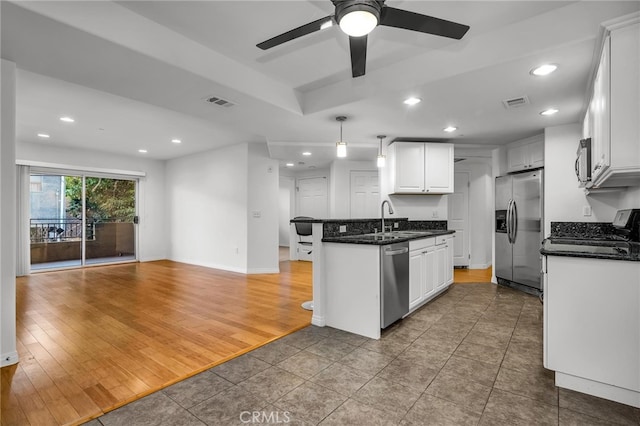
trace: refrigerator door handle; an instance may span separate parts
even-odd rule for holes
[[[512,222],[513,222],[511,227],[512,235],[512,243],[515,243],[517,236],[518,219],[517,206],[515,200],[514,200],[511,207],[513,211],[511,217],[512,215]]]
[[[513,242],[511,238],[511,215],[512,211],[511,208],[513,200],[511,198],[508,202],[508,204],[506,212],[506,233],[509,244]]]

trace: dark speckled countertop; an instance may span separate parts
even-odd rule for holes
[[[403,231],[389,232],[383,234],[367,234],[340,236],[326,237],[322,239],[322,242],[342,243],[353,244],[382,245],[398,243],[418,239],[434,237],[442,235],[452,234],[456,232],[452,230],[407,230]]]
[[[629,261],[640,261],[640,243],[620,240],[614,233],[611,223],[587,222],[551,222],[551,236],[543,241],[540,251],[542,255],[589,258]]]

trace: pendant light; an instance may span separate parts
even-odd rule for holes
[[[337,151],[337,157],[342,158],[346,157],[347,155],[347,144],[342,139],[342,122],[346,121],[347,118],[344,116],[338,116],[337,115],[336,120],[340,122],[340,138],[338,142],[336,143]]]
[[[385,155],[383,155],[382,150],[382,140],[387,137],[385,136],[387,135],[378,135],[377,137],[380,141],[379,146],[379,150],[377,158],[377,167],[381,168],[385,167],[386,159]]]

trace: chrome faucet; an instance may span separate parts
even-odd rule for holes
[[[388,206],[389,214],[394,214],[393,208],[388,200],[384,200],[381,205],[381,217],[382,231],[383,235],[386,231],[385,227],[384,208],[385,202]]]

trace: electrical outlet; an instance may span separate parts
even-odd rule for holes
[[[438,218],[438,214],[437,210],[435,211],[433,211],[432,216],[432,218]]]
[[[582,212],[583,216],[587,217],[592,215],[592,210],[591,206],[587,205],[585,205],[584,207],[583,205]]]
[[[346,225],[340,225],[339,228],[339,232],[341,233],[345,233],[346,231]]]
[[[394,222],[394,229],[398,229],[399,228],[399,224],[398,222]]]
[[[260,218],[261,216],[261,211],[253,211],[252,213],[252,217],[255,218]]]

